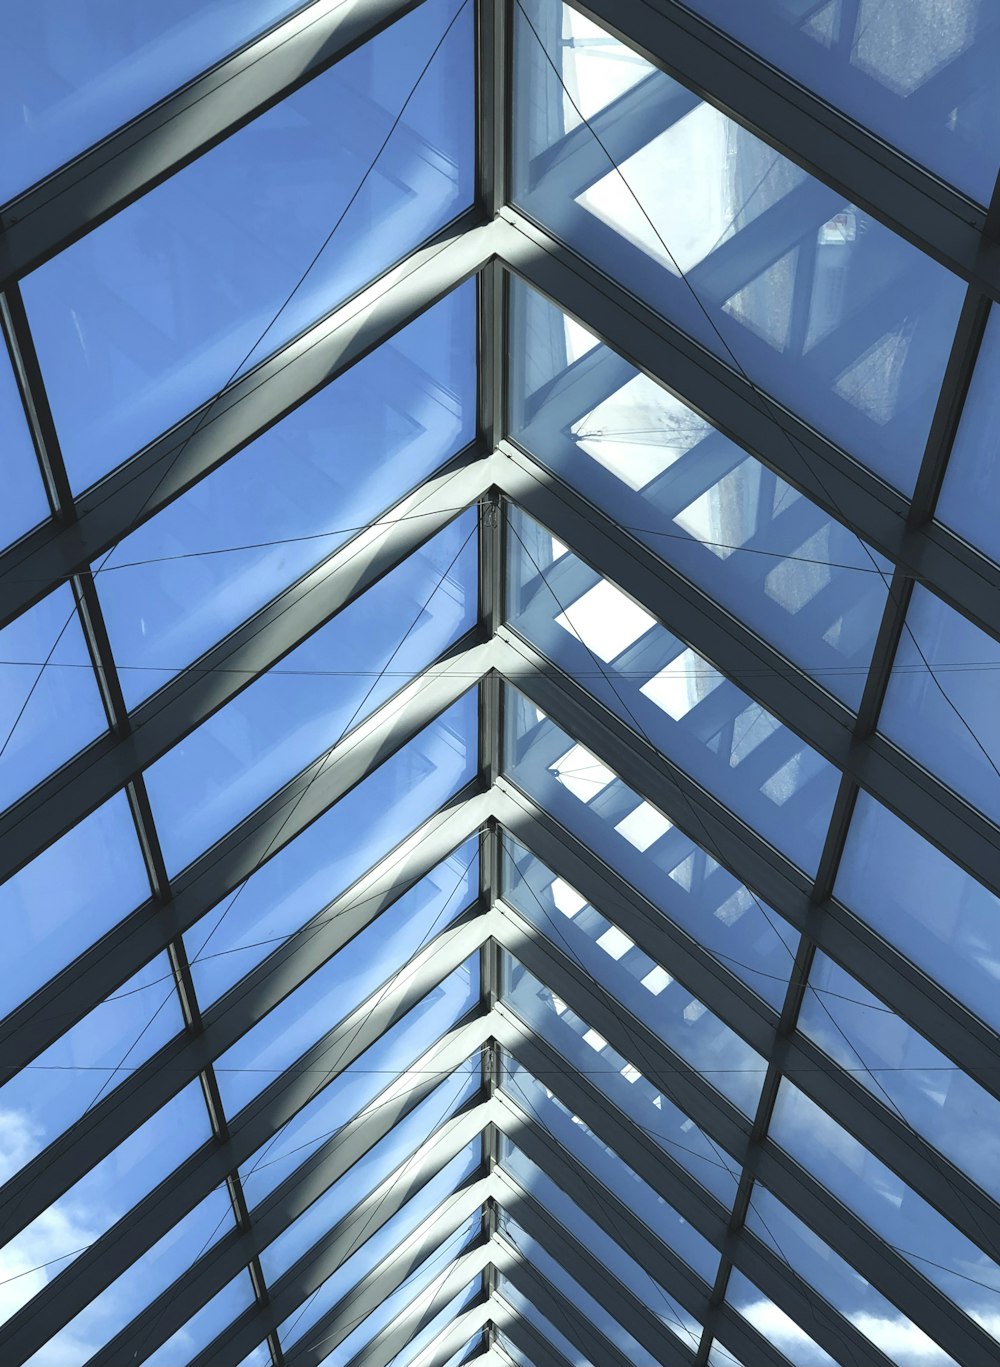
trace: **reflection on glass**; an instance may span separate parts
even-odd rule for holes
[[[515,125],[522,125],[514,156],[514,195],[522,208],[646,302],[891,483],[908,492],[913,485],[961,305],[964,289],[958,279],[666,75],[647,65],[645,76],[621,94],[620,61],[596,59],[594,49],[611,58],[620,44],[557,0],[527,0],[515,13]],[[593,101],[586,126],[563,114],[568,100],[557,70],[568,83],[587,80]],[[586,48],[587,74],[569,75]]]
[[[857,537],[685,405],[595,340],[580,358],[579,326],[520,281],[511,282],[516,401],[511,432],[519,443],[833,694],[853,708],[859,703],[887,592],[876,565],[890,573],[889,564],[863,548]]]
[[[479,1094],[483,1082],[478,1059],[471,1059],[400,1121],[261,1253],[262,1268],[269,1282],[273,1282],[309,1250],[327,1230],[331,1229],[383,1182],[407,1179],[421,1170],[428,1161],[422,1149],[441,1126],[463,1106]]]
[[[691,1066],[703,1074],[746,1113],[752,1115],[760,1092],[764,1060],[662,966],[641,950],[623,931],[583,900],[569,884],[555,878],[511,840],[505,843],[504,876],[505,895],[540,932],[584,968],[586,972]],[[534,895],[532,882],[548,881],[545,900]],[[525,878],[519,874],[522,862],[527,865]]]
[[[14,377],[5,348],[0,341],[0,449],[4,454],[4,497],[0,504],[0,550],[49,516],[50,510]],[[0,69],[8,47],[0,44]],[[4,85],[0,74],[0,89]]]
[[[995,513],[1000,503],[1000,392],[997,382],[1000,377],[1000,310],[993,306],[962,411],[961,421],[952,447],[936,509],[936,517],[994,560],[1000,560],[1000,521]]]
[[[721,27],[799,82],[982,204],[989,204],[1000,158],[1000,122],[992,80],[1000,63],[1000,13],[990,0],[828,0],[820,4],[762,0],[751,8],[716,0],[684,0],[689,7]]]
[[[348,1068],[328,1081],[323,1073],[318,1077],[316,1090],[303,1107],[239,1169],[249,1207],[255,1207],[311,1156],[317,1147],[339,1131],[377,1097],[382,1101],[404,1095],[421,1080],[416,1066],[433,1045],[479,1003],[479,960],[475,955],[390,1028]],[[411,1082],[411,1066],[416,1074]]]
[[[1000,1339],[1000,1268],[820,1108],[787,1080],[782,1081],[769,1133],[771,1138],[801,1163],[821,1183],[988,1332]]]
[[[103,1291],[26,1362],[25,1367],[55,1367],[76,1362],[81,1363],[108,1342],[188,1268],[198,1251],[203,1251],[236,1226],[233,1211],[226,1187],[217,1188]],[[185,1346],[194,1341],[182,1331],[161,1348],[142,1360],[151,1367],[183,1367],[192,1354],[184,1355]],[[227,1289],[233,1316],[253,1303],[252,1284],[244,1271]]]
[[[215,999],[301,928],[415,830],[474,775],[477,759],[475,690],[455,704],[363,780],[273,858],[260,867],[184,935],[201,1006]],[[439,872],[443,881],[454,887],[467,861],[459,861],[450,869],[447,860]]]
[[[921,1329],[897,1310],[869,1283],[758,1182],[754,1187],[745,1225],[792,1267],[817,1294],[809,1296],[818,1320],[834,1327],[837,1316],[830,1313],[830,1306],[851,1323],[899,1367],[959,1367]]]
[[[840,1367],[837,1363],[783,1311],[740,1272],[734,1269],[730,1275],[725,1301],[748,1321],[796,1367]]]
[[[506,1054],[503,1059],[503,1090],[564,1149],[570,1152],[584,1168],[628,1206],[667,1246],[687,1263],[710,1287],[714,1282],[719,1262],[719,1252],[641,1178],[578,1116],[569,1111],[549,1090],[514,1059]]]
[[[784,921],[654,807],[624,785],[611,771],[510,687],[505,693],[507,753],[504,768],[508,776],[583,842],[598,853],[645,896],[776,1008],[780,1008],[793,958],[797,936]],[[539,896],[555,899],[560,887],[554,885],[550,894],[538,887]]]
[[[552,1045],[581,1074],[639,1126],[641,1130],[728,1208],[731,1204],[737,1187],[738,1169],[735,1162],[716,1141],[709,1137],[664,1093],[669,1091],[669,1077],[655,1083],[646,1078],[633,1063],[614,1050],[602,1036],[506,952],[503,957],[505,972],[503,1000],[525,1024]],[[758,1075],[758,1088],[763,1075]]]
[[[880,730],[994,821],[1000,823],[1000,710],[997,706],[996,678],[1000,663],[1000,644],[918,584],[914,590],[880,717]]]
[[[473,169],[473,8],[453,0],[428,0],[34,272],[21,286],[73,488],[86,487],[357,290],[462,211],[471,201]]]
[[[995,1197],[1000,1199],[1000,1103],[904,1021],[823,953],[817,951],[809,976],[810,987],[799,1011],[798,1028],[841,1065],[851,1070],[853,1078],[898,1112],[913,1129]]]
[[[119,793],[48,847],[0,887],[0,910],[9,962],[17,964],[17,973],[1,975],[0,1008],[6,1014],[151,895],[149,885],[126,796]]]
[[[283,1348],[287,1350],[304,1339],[308,1343],[314,1326],[384,1260],[388,1258],[426,1222],[425,1236],[433,1236],[434,1221],[430,1218],[446,1200],[478,1173],[482,1162],[482,1144],[477,1137],[435,1175],[385,1223],[373,1233],[373,1217],[361,1223],[336,1271],[277,1329]],[[478,1210],[444,1244],[452,1261],[481,1230],[481,1215]]]
[[[109,1093],[183,1028],[183,1019],[167,955],[161,953],[33,1060],[32,1065],[0,1084],[0,1183],[4,1182],[81,1117],[95,1101]],[[45,1020],[50,1023],[52,1015],[46,1011]]]
[[[387,993],[401,986],[398,979],[435,938],[466,909],[477,891],[469,878],[471,855],[455,877],[454,866],[443,865],[381,914],[251,1028],[217,1060],[215,1069],[221,1097],[229,1115],[235,1114],[367,998],[366,1010],[374,1010]],[[316,1069],[335,1066],[344,1044],[310,1065]]]
[[[964,1004],[995,1027],[1000,1026],[1000,900],[870,796],[862,792],[858,799],[835,886],[835,896]]]
[[[0,106],[0,136],[6,151],[0,170],[0,202],[11,199],[300,6],[302,0],[172,0],[169,6],[138,6],[125,0],[78,4],[68,0],[42,0],[37,4],[13,6],[5,16],[4,42],[0,47],[0,87],[18,94]]]
[[[198,1147],[211,1138],[211,1129],[200,1086],[196,1081],[180,1092],[6,1245],[4,1255],[9,1294],[0,1305],[0,1321],[5,1321],[37,1294]]]
[[[107,729],[108,723],[70,586],[63,584],[0,631],[0,799],[3,810]]]
[[[173,874],[316,760],[323,763],[329,752],[393,694],[397,694],[476,623],[478,546],[475,513],[470,511],[455,521],[287,655],[190,734],[145,773],[168,870]]]
[[[583,685],[617,715],[803,869],[816,870],[838,785],[838,774],[827,761],[608,580],[556,544],[540,526],[517,509],[510,509],[508,622],[516,631]]]
[[[95,579],[127,704],[134,706],[334,552],[467,443],[473,435],[475,407],[475,286],[471,283],[457,289],[285,417],[118,544],[95,568],[106,567]],[[135,513],[143,511],[137,494]]]

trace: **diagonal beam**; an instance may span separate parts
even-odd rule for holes
[[[508,1283],[565,1337],[572,1347],[583,1353],[585,1362],[603,1367],[632,1367],[629,1359],[574,1306],[536,1269],[530,1267],[505,1239],[499,1237],[494,1240],[494,1261]],[[563,1367],[567,1359],[552,1346],[545,1334],[526,1316],[517,1312],[504,1297],[502,1289],[493,1302],[495,1324],[525,1356],[532,1367]]]
[[[29,272],[259,114],[349,54],[415,6],[416,0],[350,0],[345,5],[331,2],[305,8],[217,64],[4,207],[0,214],[0,288]]]

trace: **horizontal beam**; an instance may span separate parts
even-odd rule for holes
[[[213,1139],[199,1148],[4,1326],[2,1340],[6,1351],[13,1360],[30,1357],[66,1322],[147,1251],[175,1223],[244,1163],[327,1084],[346,1070],[393,1025],[481,947],[491,932],[494,918],[487,913],[463,921],[441,933],[424,952],[388,989],[380,990],[330,1030],[234,1117],[229,1117],[229,1137],[224,1143]],[[18,1225],[23,1224],[21,1211],[16,1212]]]
[[[284,97],[336,63],[415,6],[415,0],[349,0],[347,4],[329,3],[308,6],[204,72],[0,210],[0,288],[26,274]]]
[[[571,0],[571,4],[653,63],[754,132],[774,148],[838,190],[904,238],[993,297],[1000,300],[1000,253],[982,237],[986,213],[868,130],[673,0]]]

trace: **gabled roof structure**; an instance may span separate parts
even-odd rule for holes
[[[999,114],[1000,15],[987,0],[764,0],[744,7],[719,0],[199,0],[150,7],[29,5],[5,22],[1,236],[0,905],[6,947],[0,1015],[0,1361],[26,1367],[988,1367],[1000,1354],[1000,706]]]

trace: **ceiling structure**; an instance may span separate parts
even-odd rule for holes
[[[750,8],[711,0],[341,0],[178,3],[146,16],[109,4],[25,7],[5,48],[1,241],[3,502],[0,512],[0,901],[7,940],[0,1103],[0,1358],[12,1367],[450,1367],[467,1362],[563,1367],[986,1367],[1000,1352],[1000,844],[1000,450],[998,14],[980,0],[767,0]]]

